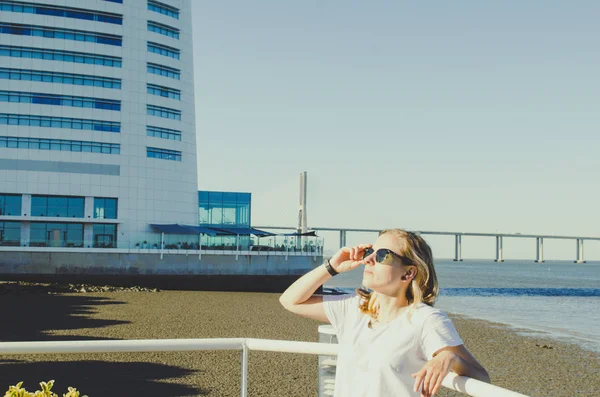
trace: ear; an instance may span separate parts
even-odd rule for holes
[[[414,279],[417,273],[417,268],[414,266],[407,266],[406,269],[404,276],[406,280],[410,280]]]

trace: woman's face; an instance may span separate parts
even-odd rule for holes
[[[368,288],[379,292],[392,294],[401,286],[401,278],[406,270],[402,265],[400,260],[391,254],[393,260],[389,265],[380,263],[376,261],[376,251],[382,248],[386,248],[398,254],[401,252],[402,244],[400,238],[390,233],[386,233],[378,237],[373,246],[374,253],[370,255],[364,260],[363,278],[363,285]]]

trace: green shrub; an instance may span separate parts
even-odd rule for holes
[[[41,390],[36,391],[32,393],[21,387],[24,382],[20,382],[14,386],[10,386],[8,391],[5,393],[4,397],[58,397],[58,395],[50,390],[54,384],[54,380],[49,381],[40,383]],[[64,394],[63,393],[63,397],[88,397],[86,396],[80,396],[80,392],[73,388],[68,386],[68,393]]]

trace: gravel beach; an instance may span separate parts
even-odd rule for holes
[[[0,306],[3,319],[0,335],[1,341],[196,338],[225,338],[246,337],[317,342],[319,322],[298,317],[285,311],[278,303],[279,294],[177,291],[131,291],[64,293],[42,288],[15,288],[8,293],[0,291]],[[106,396],[209,396],[214,397],[239,396],[240,378],[240,352],[161,352],[157,353],[126,353],[47,355],[0,355],[0,394],[21,380],[29,391],[35,390],[39,381],[55,379],[55,391],[62,395],[70,385],[91,397]],[[469,349],[487,369],[494,384],[531,396],[600,396],[600,355],[569,344],[560,343],[548,338],[518,333],[504,325],[452,315],[456,326]],[[263,352],[249,352],[249,395],[253,397],[317,396],[317,356]],[[441,391],[439,396],[459,396],[455,392]]]

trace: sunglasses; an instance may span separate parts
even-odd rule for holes
[[[400,255],[396,253],[389,249],[381,248],[376,251],[373,250],[373,248],[365,248],[363,256],[363,260],[374,253],[376,254],[375,259],[378,263],[390,266],[393,265],[393,256],[400,260],[403,264],[408,265],[412,265],[412,261],[408,257]]]

